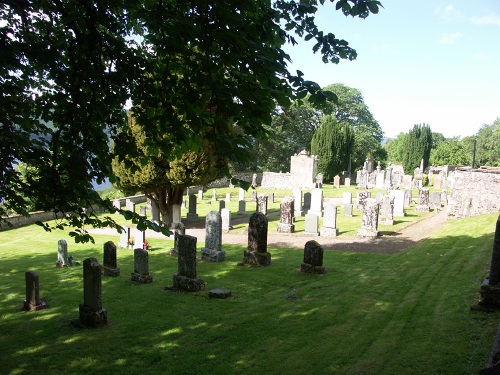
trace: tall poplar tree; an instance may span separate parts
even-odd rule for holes
[[[354,133],[350,125],[345,123],[339,124],[334,116],[326,116],[324,122],[316,131],[313,136],[311,143],[311,154],[318,156],[318,172],[323,174],[324,181],[331,182],[336,175],[347,169],[354,145],[355,139]]]
[[[403,166],[406,173],[412,174],[415,168],[420,166],[422,159],[424,160],[424,168],[429,165],[430,154],[433,144],[431,127],[427,124],[415,124],[405,139],[405,143],[403,159]]]

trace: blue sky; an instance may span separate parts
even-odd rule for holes
[[[359,55],[355,61],[341,61],[338,65],[322,63],[320,54],[312,54],[312,43],[300,41],[298,46],[286,49],[293,61],[292,70],[299,69],[305,74],[305,78],[316,82],[323,87],[337,82],[361,90],[366,103],[384,131],[386,137],[395,137],[401,132],[406,132],[416,124],[427,123],[434,132],[442,133],[446,137],[475,135],[483,124],[491,124],[500,114],[500,0],[453,1],[429,0],[380,0],[384,7],[380,12],[363,20],[344,16],[330,5],[320,8],[317,21],[323,30],[334,33],[338,39],[346,39]]]

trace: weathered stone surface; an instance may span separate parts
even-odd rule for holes
[[[104,244],[103,257],[103,274],[109,276],[116,277],[120,275],[120,270],[117,266],[117,250],[115,244],[111,241],[109,241]]]
[[[363,237],[375,237],[379,236],[378,225],[379,203],[375,199],[371,198],[367,198],[364,207],[362,217],[362,227],[358,231],[357,235]]]
[[[303,213],[302,208],[302,190],[299,188],[294,188],[293,190],[292,188],[292,193],[294,200],[294,217],[301,217]]]
[[[300,268],[301,272],[308,273],[322,274],[326,271],[323,266],[323,255],[324,251],[322,247],[318,242],[312,240],[307,242],[306,242],[304,250],[304,259],[302,264]]]
[[[185,235],[178,235],[178,272],[173,275],[173,284],[174,288],[192,292],[198,291],[206,286],[203,279],[197,277],[196,268],[196,244],[197,240],[196,237]]]
[[[260,193],[257,197],[256,211],[265,214],[263,215],[267,215],[268,199],[267,195],[261,194]]]
[[[358,192],[357,197],[357,203],[358,209],[363,210],[366,203],[366,200],[371,197],[371,192],[367,191],[361,191],[363,192]]]
[[[213,298],[222,299],[230,298],[232,295],[231,291],[227,289],[214,289],[209,291],[209,298]]]
[[[143,283],[150,283],[153,281],[152,276],[149,275],[149,255],[147,251],[142,248],[135,248],[134,251],[134,271],[131,275],[131,280],[136,282]]]
[[[420,212],[428,212],[430,211],[429,202],[429,189],[424,188],[420,188],[422,189],[419,189],[419,201],[416,210]]]
[[[84,303],[79,306],[79,321],[86,326],[93,327],[97,327],[107,324],[107,311],[102,306],[102,268],[98,261],[94,258],[89,258],[84,260],[83,265],[84,289]]]
[[[323,205],[323,193],[322,189],[316,188],[311,190],[311,204],[308,213],[317,215],[318,217],[322,217]]]
[[[337,214],[337,208],[334,204],[329,204],[325,206],[324,213],[323,225],[320,232],[320,236],[325,237],[334,237],[338,235],[339,231],[336,226]]]
[[[394,225],[394,205],[395,199],[393,196],[385,195],[379,200],[380,208],[379,207],[378,225]]]
[[[351,217],[353,216],[353,205],[351,204],[344,204],[344,216]]]
[[[280,221],[277,226],[277,232],[284,233],[294,233],[295,226],[293,222],[294,216],[294,199],[291,197],[285,197],[280,205]]]
[[[187,218],[190,219],[198,219],[198,216],[196,208],[197,208],[197,197],[195,194],[191,194],[190,196],[189,194],[189,200]]]
[[[26,298],[24,301],[23,309],[30,311],[35,310],[40,310],[46,308],[47,306],[46,302],[40,299],[39,292],[39,278],[38,274],[34,271],[25,271],[26,294]]]
[[[393,217],[404,217],[406,213],[405,212],[404,208],[405,204],[405,191],[399,190],[391,190],[389,194],[394,199],[393,202]]]
[[[243,264],[257,265],[262,266],[269,266],[271,262],[271,254],[267,252],[268,219],[263,213],[257,212],[252,214],[249,221],[248,234],[248,250],[244,251],[244,257]]]
[[[238,209],[237,214],[240,215],[245,215],[246,213],[246,201],[244,200],[240,200],[238,203]]]
[[[319,219],[317,215],[313,214],[307,214],[305,217],[305,228],[304,233],[311,235],[315,235],[317,236],[319,235],[318,228],[318,221]]]
[[[201,248],[202,259],[212,261],[224,261],[225,257],[225,253],[222,249],[222,219],[221,214],[217,211],[210,211],[206,217],[206,224],[205,247]]]

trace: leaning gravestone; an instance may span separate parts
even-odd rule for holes
[[[201,250],[202,259],[205,260],[215,262],[221,262],[225,260],[225,251],[222,251],[222,220],[220,212],[216,211],[210,211],[206,217],[206,225],[205,246]]]
[[[293,223],[294,217],[294,199],[291,197],[285,197],[282,201],[280,205],[280,221],[277,226],[277,232],[284,233],[294,233],[295,227]]]
[[[248,248],[244,252],[244,257],[243,264],[262,266],[269,266],[271,263],[271,254],[267,250],[268,219],[263,213],[257,212],[250,216],[248,231]]]
[[[325,237],[334,237],[338,235],[339,231],[336,226],[337,212],[337,208],[334,204],[330,204],[325,206],[324,212],[323,225],[320,232],[320,236]]]
[[[137,282],[145,284],[150,283],[154,280],[149,274],[149,258],[148,260],[149,255],[147,251],[141,248],[135,248],[134,251],[134,271],[131,275],[131,280]]]
[[[314,214],[307,214],[305,217],[305,228],[304,233],[317,236],[319,235],[318,228],[318,216]]]
[[[379,211],[378,224],[381,225],[394,225],[394,207],[395,197],[388,195],[383,195],[379,201],[380,205]]]
[[[493,244],[492,254],[489,277],[485,279],[480,288],[480,299],[479,303],[484,306],[498,308],[500,308],[500,216],[499,216],[496,223],[496,227]]]
[[[304,258],[303,262],[300,267],[300,271],[304,273],[321,274],[325,274],[325,269],[323,266],[323,249],[319,243],[314,240],[309,240],[311,241],[306,242],[304,249]]]
[[[357,235],[361,237],[375,237],[379,236],[378,225],[379,203],[375,199],[371,198],[367,198],[363,209],[362,218],[362,227],[358,231]]]
[[[173,275],[173,287],[177,289],[184,290],[190,292],[195,292],[205,287],[204,279],[197,278],[196,265],[196,246],[197,238],[189,235],[178,235],[178,272]]]
[[[117,250],[115,244],[111,241],[109,241],[104,244],[103,254],[104,252],[103,267],[103,274],[109,276],[116,277],[120,275],[120,270],[117,266]]]
[[[41,300],[39,294],[39,278],[38,274],[34,271],[26,271],[25,275],[26,289],[26,299],[23,306],[24,310],[32,311],[33,310],[39,310],[43,309],[47,307],[46,301]]]
[[[105,325],[107,322],[107,311],[102,306],[102,268],[98,261],[94,258],[89,258],[84,260],[83,265],[84,303],[79,305],[79,322],[85,326],[92,327],[97,327]]]
[[[419,189],[419,201],[416,210],[420,212],[429,212],[430,209],[429,204],[429,189],[424,188],[420,188],[422,189]]]

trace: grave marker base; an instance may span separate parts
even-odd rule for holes
[[[362,228],[358,230],[357,235],[357,236],[362,237],[378,237],[380,234],[381,233],[377,230],[370,229],[366,228]]]
[[[293,224],[278,223],[277,226],[277,232],[282,233],[294,233],[295,227],[295,225]]]
[[[218,251],[213,249],[207,248],[202,248],[201,251],[202,259],[207,261],[216,262],[221,262],[225,261],[225,251]]]
[[[324,274],[325,272],[325,267],[321,266],[314,266],[310,264],[304,263],[302,263],[300,267],[300,271],[304,273],[315,274]]]
[[[173,277],[173,286],[175,289],[184,290],[190,292],[195,292],[199,291],[205,287],[205,283],[203,279],[199,278],[190,278],[182,275],[174,274]]]
[[[320,236],[323,237],[334,237],[338,236],[339,232],[339,228],[322,227],[320,231]]]
[[[120,276],[120,268],[114,268],[103,266],[103,275],[114,277],[116,277]]]
[[[244,257],[243,264],[246,264],[258,266],[269,266],[271,263],[271,253],[267,252],[262,252],[264,253],[258,252],[244,251]]]
[[[99,327],[103,326],[107,324],[107,313],[106,309],[95,310],[86,305],[80,304],[79,307],[79,321],[83,326],[90,327]],[[75,321],[71,321],[75,323]]]
[[[131,276],[131,280],[135,282],[146,284],[148,283],[152,283],[153,279],[152,276],[148,275],[144,275],[137,273],[132,273]]]
[[[39,305],[34,305],[25,300],[24,301],[23,309],[29,311],[35,311],[44,309],[48,307],[48,306],[45,301],[41,300]]]

